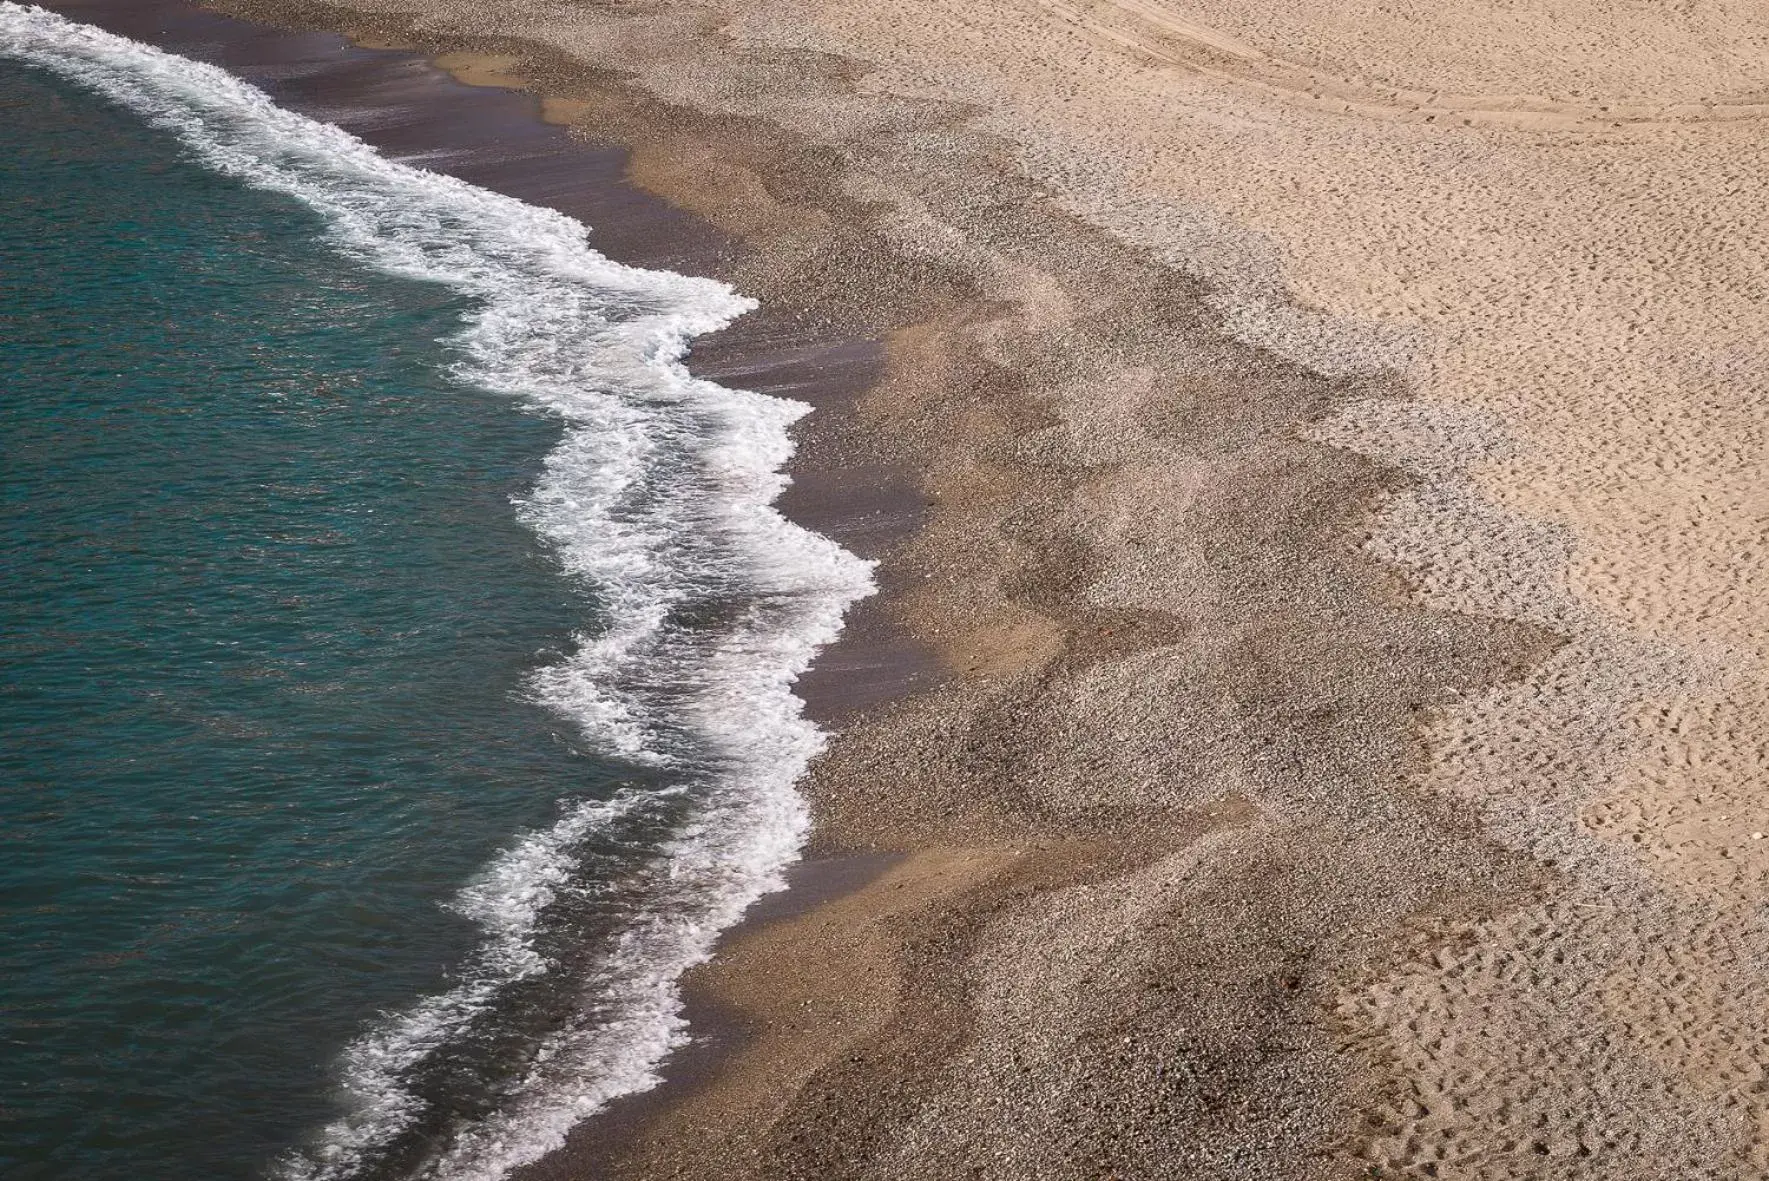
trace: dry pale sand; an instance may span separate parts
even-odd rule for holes
[[[811,783],[825,848],[895,848],[913,856],[867,891],[739,944],[708,977],[750,1015],[757,1038],[723,1075],[648,1123],[619,1168],[632,1176],[1734,1178],[1769,1176],[1769,838],[1766,778],[1769,345],[1769,6],[1738,2],[1325,3],[1321,0],[713,0],[584,6],[525,0],[351,0],[403,38],[503,50],[592,134],[639,144],[639,177],[759,244],[732,277],[765,297],[817,301],[856,329],[890,329],[894,370],[863,410],[892,460],[916,465],[936,506],[924,536],[893,558],[905,618],[950,658],[954,683],[853,723]]]

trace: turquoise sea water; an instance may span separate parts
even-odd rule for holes
[[[131,115],[41,73],[0,64],[0,302],[7,320],[0,356],[0,547],[7,575],[0,585],[0,774],[6,967],[1,979],[6,1177],[249,1177],[328,1109],[327,1074],[342,1044],[374,1015],[434,986],[473,942],[469,923],[438,906],[516,830],[550,822],[561,798],[610,790],[614,767],[577,751],[562,720],[522,693],[525,673],[558,654],[594,607],[515,514],[510,498],[532,484],[561,427],[448,377],[439,338],[459,328],[461,300],[446,288],[377,275],[327,249],[314,212],[202,169]]]
[[[799,405],[694,379],[679,364],[685,343],[749,306],[718,283],[612,264],[568,218],[381,158],[339,131],[283,110],[223,71],[0,0],[0,910],[0,1177],[492,1181],[543,1155],[612,1098],[646,1088],[685,1034],[676,982],[795,856],[807,822],[792,784],[822,741],[789,688],[871,579],[866,565],[772,510]]]

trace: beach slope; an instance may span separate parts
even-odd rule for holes
[[[485,84],[531,88],[586,137],[631,148],[631,177],[741,241],[719,276],[813,331],[884,342],[884,373],[847,413],[812,417],[800,461],[908,474],[927,511],[922,529],[881,549],[884,615],[940,658],[939,684],[849,713],[809,780],[819,855],[884,854],[866,883],[741,935],[692,983],[731,1044],[651,1103],[590,1121],[533,1176],[727,1177],[1732,1178],[1763,1176],[1769,810],[1763,805],[1769,264],[1760,180],[1769,168],[1769,12],[1743,3],[1281,4],[1265,0],[725,0],[564,6],[532,0],[352,0],[348,8],[226,0],[226,9],[414,47]]]

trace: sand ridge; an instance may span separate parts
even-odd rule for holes
[[[1392,48],[1392,38],[1366,37],[1310,56],[1341,64],[1337,70],[1261,49],[1152,0],[1101,0],[1082,6],[1063,0],[1037,0],[1056,17],[1098,41],[1162,67],[1169,67],[1306,109],[1358,117],[1541,130],[1592,129],[1632,125],[1760,119],[1769,114],[1769,103],[1763,102],[1760,70],[1713,71],[1712,53],[1693,53],[1702,69],[1675,57],[1665,65],[1665,81],[1687,85],[1691,75],[1716,75],[1711,86],[1694,88],[1695,98],[1591,95],[1586,87],[1636,78],[1572,79],[1556,76],[1551,67],[1582,59],[1566,51],[1546,50],[1527,35],[1518,37],[1545,68],[1501,80],[1541,86],[1541,91],[1459,90],[1439,84],[1426,88],[1383,80],[1390,70],[1410,78],[1464,78],[1471,85],[1499,83],[1488,68],[1475,73],[1454,68],[1466,64],[1416,54],[1392,55],[1375,65],[1365,60],[1370,49]],[[1449,30],[1418,29],[1424,47],[1438,43],[1487,45],[1480,65],[1516,59],[1518,47],[1490,48],[1491,27],[1482,29],[1478,18],[1457,37]],[[1293,32],[1320,30],[1320,14],[1313,14],[1317,23],[1283,31],[1272,40],[1290,51]],[[1713,36],[1720,46],[1735,44],[1737,28]],[[1642,33],[1630,48],[1658,51]],[[1433,8],[1430,15],[1464,10]],[[1722,90],[1726,84],[1742,87],[1737,93]],[[1351,55],[1341,60],[1333,49]]]

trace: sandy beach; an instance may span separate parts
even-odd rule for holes
[[[678,1064],[665,1087],[579,1126],[573,1144],[524,1174],[538,1178],[1739,1178],[1769,1176],[1769,990],[1765,586],[1769,509],[1769,237],[1759,198],[1769,155],[1769,11],[1740,4],[1333,5],[1171,0],[722,0],[577,7],[522,0],[351,0],[349,7],[219,0],[216,9],[423,52],[472,85],[532,92],[555,125],[627,152],[626,179],[711,227],[689,262],[760,299],[766,312],[698,350],[696,367],[728,383],[828,392],[802,434],[794,516],[881,560],[884,589],[806,685],[837,736],[804,787],[816,810],[813,886],[738,934],[689,987],[720,1048]]]

